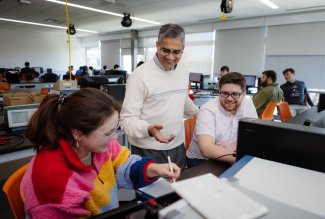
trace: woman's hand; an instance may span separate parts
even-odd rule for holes
[[[150,163],[147,169],[147,176],[148,178],[152,178],[158,176],[164,177],[165,178],[170,182],[172,182],[174,178],[175,180],[178,178],[179,178],[181,170],[176,164],[172,163],[173,173],[170,170],[169,163],[161,164],[152,163],[151,165]]]

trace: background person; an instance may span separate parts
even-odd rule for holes
[[[263,72],[262,73],[261,82],[260,84],[263,88],[256,93],[253,97],[252,99],[258,114],[259,118],[260,118],[262,114],[269,102],[274,101],[278,102],[283,101],[284,97],[284,95],[282,89],[275,83],[277,79],[277,73],[272,70],[268,70]]]
[[[29,218],[85,218],[118,207],[118,188],[135,189],[152,183],[159,175],[171,180],[178,177],[181,169],[172,163],[173,173],[169,170],[169,164],[156,164],[153,159],[147,157],[143,158],[136,155],[130,155],[129,149],[120,146],[116,139],[117,137],[116,130],[119,125],[119,104],[106,93],[94,88],[84,88],[67,96],[52,94],[46,96],[39,108],[33,115],[28,125],[26,135],[35,146],[36,154],[30,163],[22,181],[21,187],[26,213]]]

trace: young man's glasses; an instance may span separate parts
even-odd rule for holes
[[[223,98],[228,98],[230,95],[233,99],[237,99],[244,93],[242,92],[235,92],[231,93],[225,92],[220,92],[220,96]]]
[[[168,56],[171,52],[173,56],[176,57],[180,57],[182,54],[182,50],[172,50],[165,48],[161,48],[163,49],[160,49],[161,54],[165,56]]]

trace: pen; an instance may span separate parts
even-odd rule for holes
[[[171,161],[170,156],[167,157],[169,165],[169,167],[172,174],[173,172],[173,170]],[[173,183],[175,183],[175,178],[173,178]]]

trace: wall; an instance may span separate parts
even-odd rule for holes
[[[23,67],[25,61],[29,61],[32,67],[43,67],[45,71],[47,67],[52,69],[54,73],[63,73],[67,71],[69,63],[68,58],[68,52],[67,35],[66,33],[60,34],[54,34],[51,32],[38,31],[28,32],[23,32],[12,30],[3,30],[2,28],[0,36],[0,67],[10,68],[19,67]],[[73,36],[71,38],[72,64],[76,69],[81,65],[85,65],[85,50],[81,45],[80,41],[77,37]]]

